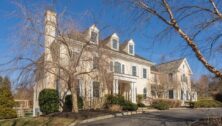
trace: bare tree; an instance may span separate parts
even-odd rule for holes
[[[78,108],[77,89],[78,84],[77,80],[80,78],[85,77],[96,79],[101,79],[105,81],[109,80],[108,77],[112,79],[112,73],[110,73],[109,68],[108,62],[110,58],[108,58],[109,52],[104,53],[104,49],[100,46],[92,43],[88,34],[84,32],[79,32],[79,29],[75,25],[75,21],[69,17],[65,16],[65,12],[59,13],[61,14],[56,14],[52,11],[47,11],[46,17],[42,16],[45,14],[45,8],[36,5],[37,8],[33,8],[30,10],[24,5],[18,2],[13,3],[21,10],[21,14],[17,15],[21,18],[23,22],[19,26],[21,29],[17,35],[17,41],[14,41],[15,46],[16,50],[24,50],[22,51],[15,52],[16,56],[10,62],[5,65],[9,66],[7,70],[16,72],[20,75],[18,75],[17,83],[27,82],[25,83],[35,87],[34,89],[39,91],[44,88],[52,88],[56,89],[62,85],[63,93],[64,97],[68,91],[71,91],[73,105],[71,110],[74,112],[78,112]],[[98,78],[99,74],[107,75],[106,78]],[[94,66],[95,56],[97,61],[97,67]],[[110,86],[110,82],[104,82],[105,87],[109,84]],[[63,96],[60,101],[65,101]],[[97,39],[99,42],[98,34]]]
[[[217,0],[201,1],[203,0],[191,1],[187,1],[161,0],[130,0],[126,1],[122,1],[122,3],[127,3],[121,5],[126,5],[128,10],[129,6],[133,8],[133,12],[139,16],[135,16],[137,21],[146,22],[153,17],[158,20],[165,24],[166,28],[162,31],[170,32],[170,30],[175,31],[184,41],[193,52],[197,58],[205,67],[207,69],[218,77],[222,78],[222,74],[216,67],[216,65],[211,64],[203,53],[209,52],[208,55],[212,54],[213,50],[221,49],[222,44],[220,43],[221,37],[221,30],[218,28],[221,24],[222,15],[221,11],[221,1]],[[137,25],[138,27],[138,22]]]

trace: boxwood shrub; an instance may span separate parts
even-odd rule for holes
[[[194,108],[207,108],[218,107],[222,107],[222,102],[214,100],[206,99],[205,100],[203,99],[201,100],[200,100],[196,102],[194,102]]]
[[[180,100],[166,99],[154,99],[153,102],[154,104],[158,102],[164,103],[163,102],[167,104],[168,104],[169,108],[174,108],[182,106],[181,105],[181,101]]]
[[[59,97],[58,92],[54,89],[43,89],[39,94],[39,100],[38,98],[39,102],[40,110],[43,114],[47,114],[55,112],[58,112],[59,110]]]
[[[135,104],[129,101],[126,101],[123,96],[117,95],[118,96],[108,95],[106,99],[106,104],[104,105],[108,108],[110,108],[108,107],[112,105],[116,104],[114,105],[119,105],[121,106],[123,110],[132,111],[136,111],[138,108],[137,104]]]
[[[169,103],[163,100],[157,100],[153,102],[151,106],[159,110],[168,110],[170,107]]]

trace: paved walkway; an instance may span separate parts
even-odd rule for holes
[[[176,109],[163,111],[153,112],[149,112],[142,114],[135,115],[129,116],[125,116],[107,119],[79,125],[80,126],[188,126],[194,121],[201,118],[206,118],[216,116],[222,116],[222,110],[221,108],[219,109]]]

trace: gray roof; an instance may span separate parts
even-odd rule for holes
[[[164,71],[162,72],[166,71],[169,72],[173,72],[177,71],[179,67],[184,60],[186,58],[181,58],[179,59],[178,59],[171,61],[163,63],[156,65],[155,64],[155,68],[156,69],[152,68],[153,70]]]

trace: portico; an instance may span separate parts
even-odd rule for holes
[[[119,74],[115,73],[114,75],[113,86],[113,94],[124,96],[125,99],[134,103],[136,103],[137,88],[136,87],[136,78],[130,75],[123,74]]]

